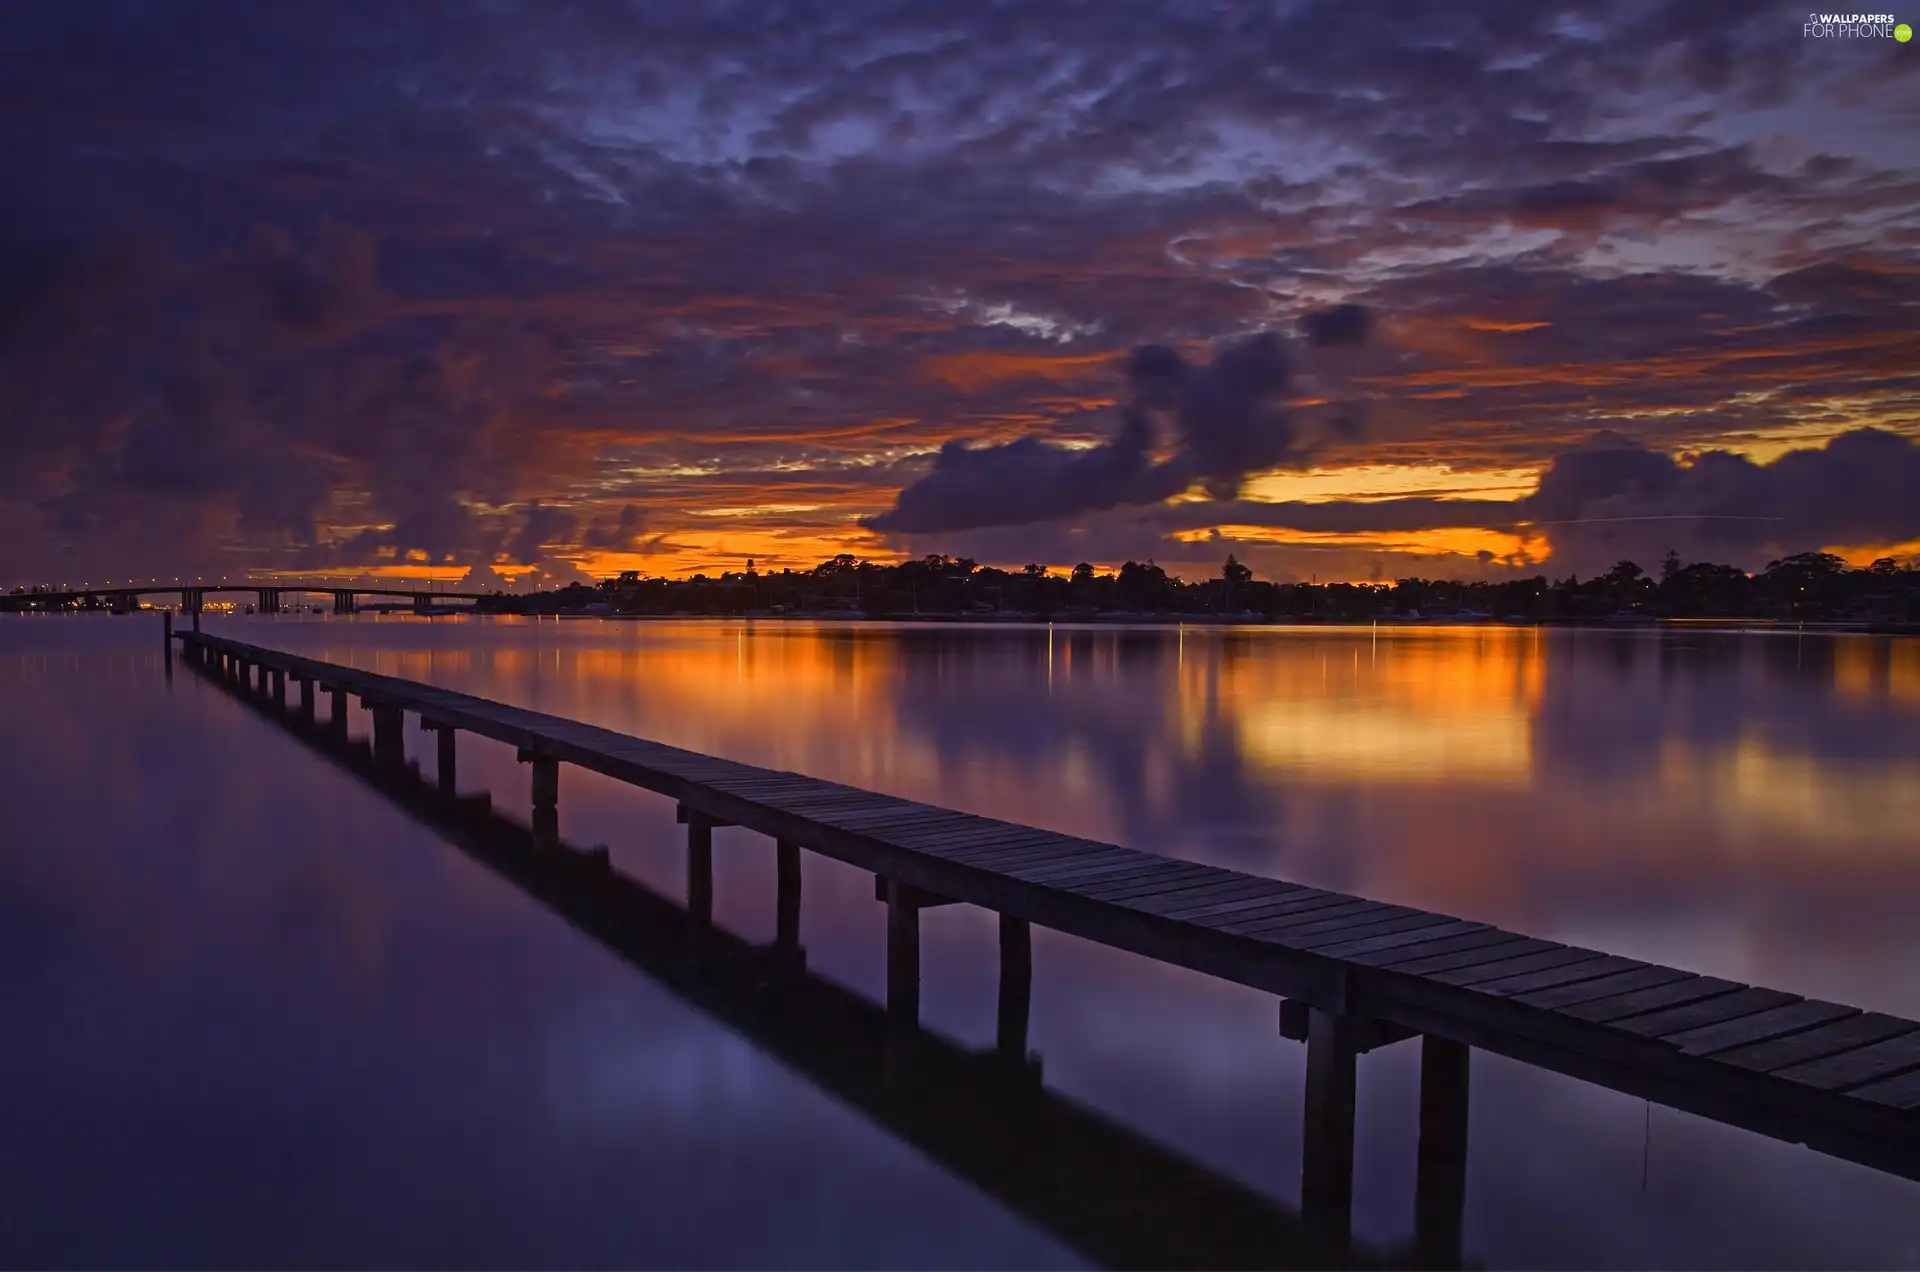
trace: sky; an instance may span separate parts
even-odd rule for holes
[[[1758,568],[1787,552],[1830,548],[1856,561],[1920,553],[1920,41],[1808,37],[1802,9],[1741,3],[1131,3],[761,0],[704,4],[341,1],[323,6],[14,0],[0,42],[0,583],[331,574],[551,585],[626,569],[672,575],[940,552],[1008,566],[1153,559],[1187,578],[1213,574],[1229,551],[1272,579],[1559,576],[1667,553]]]

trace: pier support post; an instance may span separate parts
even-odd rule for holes
[[[686,822],[687,830],[687,908],[697,928],[704,928],[711,924],[713,903],[712,850],[713,821],[697,811],[688,810]]]
[[[1422,1265],[1429,1268],[1458,1268],[1462,1265],[1471,1051],[1467,1045],[1426,1034],[1422,1037],[1418,1145],[1415,1209],[1415,1243]]]
[[[269,696],[276,709],[284,709],[285,703],[285,672],[280,669],[271,669],[270,674],[271,681]]]
[[[348,693],[342,688],[333,686],[330,690],[330,708],[329,729],[339,740],[344,741],[347,737],[349,728],[348,713]]]
[[[799,845],[790,841],[776,840],[777,893],[776,898],[776,948],[788,957],[801,952],[800,936],[801,869]]]
[[[173,649],[172,612],[167,610],[162,610],[163,628],[163,662],[166,675],[171,678],[173,666]]]
[[[555,850],[559,845],[557,805],[559,772],[558,760],[548,756],[523,754],[532,768],[532,833],[533,845],[536,850]]]
[[[919,909],[908,886],[890,877],[886,882],[887,900],[887,1011],[889,1023],[897,1028],[910,1029],[918,1026],[920,986]]]
[[[1352,1016],[1313,1008],[1309,1014],[1308,1052],[1303,1126],[1302,1213],[1308,1223],[1342,1240],[1350,1236],[1357,1062],[1356,1022]]]
[[[998,995],[996,1050],[1005,1060],[1024,1065],[1027,1054],[1032,972],[1030,923],[1001,914],[999,919],[1000,976]]]
[[[313,725],[316,717],[315,704],[315,685],[311,678],[304,675],[298,678],[299,694],[299,714],[302,721],[309,726]]]
[[[363,700],[363,704],[370,709],[373,719],[373,755],[376,766],[389,770],[399,770],[405,763],[403,730],[404,713],[400,708]]]

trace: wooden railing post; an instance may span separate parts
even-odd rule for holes
[[[1421,1041],[1419,1128],[1415,1206],[1415,1244],[1423,1265],[1430,1268],[1459,1268],[1462,1262],[1468,1131],[1471,1049],[1464,1044],[1426,1034]]]
[[[1352,1016],[1313,1008],[1309,1014],[1308,1052],[1303,1126],[1302,1217],[1325,1233],[1343,1239],[1350,1234],[1357,1061],[1356,1022]]]

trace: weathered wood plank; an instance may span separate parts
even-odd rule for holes
[[[983,848],[977,846],[962,853],[915,845],[908,850],[938,856],[955,864],[978,870],[987,870],[1003,874],[1015,867],[1055,864],[1086,859],[1084,850],[1073,846],[1041,841],[1016,841]],[[884,842],[895,843],[881,836]]]
[[[1804,1031],[1858,1014],[1858,1009],[1817,1000],[1805,1000],[1736,1019],[1721,1021],[1663,1035],[1661,1040],[1691,1055],[1705,1055]]]
[[[1742,1018],[1773,1008],[1786,1006],[1800,1001],[1799,996],[1775,990],[1748,988],[1728,994],[1614,1021],[1610,1027],[1645,1037],[1656,1038],[1698,1027]]]
[[[1171,891],[1178,886],[1213,880],[1222,873],[1213,868],[1198,866],[1191,863],[1169,863],[1168,867],[1157,874],[1123,882],[1072,886],[1066,890],[1085,898],[1113,902],[1129,897],[1162,890]]]
[[[1854,1049],[1920,1028],[1914,1022],[1878,1013],[1865,1012],[1806,1032],[1719,1052],[1710,1057],[1712,1063],[1729,1065],[1757,1072],[1767,1073]]]
[[[1478,992],[1507,997],[1594,979],[1621,972],[1638,970],[1649,965],[1636,960],[1614,956],[1605,956],[1542,970],[1537,970],[1477,983],[1472,987]]]
[[[1318,952],[1327,947],[1364,941],[1374,938],[1417,931],[1439,933],[1463,934],[1477,926],[1444,915],[1418,912],[1372,923],[1344,924],[1315,933],[1307,933],[1297,930],[1280,933],[1277,939],[1294,948]],[[1267,940],[1275,938],[1264,935],[1258,939]]]
[[[1772,1072],[1774,1077],[1812,1088],[1837,1091],[1866,1084],[1920,1067],[1920,1030],[1912,1030],[1866,1046]]]
[[[1007,871],[1026,882],[1062,891],[1070,891],[1077,886],[1090,886],[1102,882],[1116,882],[1124,879],[1141,877],[1148,871],[1159,867],[1126,863],[1115,865],[1104,864],[1097,861],[1081,861],[1064,868],[1058,863],[1041,863],[1029,868],[1013,867]],[[1030,868],[1034,873],[1026,873]]]
[[[1238,912],[1207,916],[1194,920],[1199,924],[1222,932],[1235,932],[1238,926],[1255,924],[1288,915],[1301,914],[1359,903],[1360,899],[1345,894],[1311,890],[1305,894],[1297,894]]]
[[[1311,891],[1300,886],[1275,881],[1279,890],[1271,894],[1238,898],[1233,900],[1186,906],[1167,913],[1166,917],[1187,921],[1198,920],[1231,913],[1239,913],[1274,904],[1276,900],[1282,897],[1298,898]]]
[[[1406,947],[1418,943],[1432,943],[1440,939],[1475,935],[1490,930],[1484,925],[1464,920],[1448,920],[1442,924],[1367,936],[1332,944],[1318,944],[1305,946],[1327,957],[1355,961],[1358,957]]]
[[[1396,949],[1379,955],[1360,955],[1354,961],[1409,975],[1416,975],[1509,960],[1564,947],[1553,942],[1526,937],[1490,927],[1482,933]]]
[[[1026,866],[1019,869],[1020,877],[1036,882],[1050,883],[1086,875],[1093,872],[1123,869],[1136,870],[1160,864],[1164,859],[1149,854],[1083,841],[1084,855],[1069,861]]]
[[[1559,1008],[1560,1013],[1598,1025],[1668,1007],[1678,1006],[1748,988],[1740,983],[1708,977],[1693,977],[1685,980]]]
[[[1531,972],[1553,970],[1603,958],[1600,952],[1574,947],[1562,946],[1556,949],[1497,963],[1488,963],[1456,968],[1425,974],[1424,978],[1466,988]]]
[[[1858,1088],[1848,1094],[1853,1098],[1908,1112],[1920,1111],[1920,1070],[1913,1070],[1901,1075]]]
[[[1250,885],[1258,885],[1266,882],[1253,877],[1230,871],[1219,871],[1211,877],[1199,877],[1191,882],[1162,887],[1153,887],[1135,894],[1111,897],[1114,903],[1136,910],[1150,903],[1176,907],[1194,903],[1203,898],[1226,899]]]
[[[1125,854],[1108,854],[1089,850],[1063,862],[1058,860],[1013,865],[1003,868],[1003,873],[1026,882],[1053,887],[1063,887],[1078,883],[1091,883],[1097,880],[1114,881],[1123,876],[1137,873],[1148,867]]]
[[[999,868],[1018,863],[1036,863],[1043,860],[1064,860],[1076,858],[1083,850],[1074,845],[1062,843],[1041,833],[1025,835],[985,832],[964,832],[948,840],[921,839],[911,845],[913,850],[937,854],[950,861],[970,866]]]
[[[1399,910],[1403,908],[1357,899],[1348,899],[1337,904],[1290,910],[1271,916],[1250,915],[1234,922],[1215,925],[1217,930],[1245,935],[1254,935],[1308,924],[1331,922],[1359,914]]]
[[[1696,974],[1675,969],[1649,965],[1638,970],[1619,973],[1594,980],[1570,983],[1515,996],[1517,1001],[1540,1008],[1551,1009],[1606,998],[1633,991],[1650,988],[1693,978]]]
[[[1194,890],[1127,899],[1119,903],[1130,909],[1171,917],[1170,911],[1193,908],[1197,903],[1209,902],[1216,903],[1251,897],[1271,897],[1283,894],[1284,889],[1272,881],[1248,876],[1240,876],[1235,879]]]

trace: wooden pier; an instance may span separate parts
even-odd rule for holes
[[[192,631],[178,636],[189,661],[285,711],[285,680],[301,684],[300,713],[311,721],[315,689],[331,693],[330,731],[344,737],[349,694],[373,714],[372,764],[391,773],[405,766],[400,720],[410,712],[438,736],[443,785],[451,788],[456,732],[470,732],[513,746],[532,770],[534,849],[556,850],[560,764],[582,767],[675,799],[688,830],[688,915],[696,928],[711,927],[711,830],[720,825],[746,826],[775,840],[782,930],[797,941],[800,848],[872,871],[887,909],[887,1015],[897,1029],[918,1024],[920,908],[966,902],[997,912],[1001,923],[1000,1048],[1024,1060],[1032,923],[1280,995],[1280,1033],[1308,1045],[1301,1207],[1318,1230],[1344,1233],[1350,1221],[1356,1061],[1367,1050],[1417,1036],[1422,1050],[1416,1219],[1433,1262],[1457,1260],[1471,1049],[1478,1048],[1912,1179],[1920,1179],[1920,1023],[1534,938],[1468,920],[1170,858],[678,749],[572,720]]]
[[[493,811],[487,794],[454,795],[412,773],[375,766],[368,741],[341,738],[294,713],[274,718],[319,757],[361,780],[403,812],[597,942],[682,1001],[736,1032],[818,1088],[1102,1267],[1223,1269],[1439,1267],[1456,1265],[1410,1248],[1371,1250],[1308,1225],[1298,1210],[1043,1086],[1037,1064],[1022,1053],[1014,1064],[1003,1046],[975,1049],[921,1027],[902,1031],[883,1006],[808,970],[797,923],[799,853],[783,875],[775,940],[761,945],[711,925],[684,905],[613,868],[603,852],[560,842],[550,849],[534,848],[529,826]],[[1416,1213],[1434,1212],[1461,1198],[1420,1196]],[[1458,1231],[1456,1210],[1426,1231]]]

